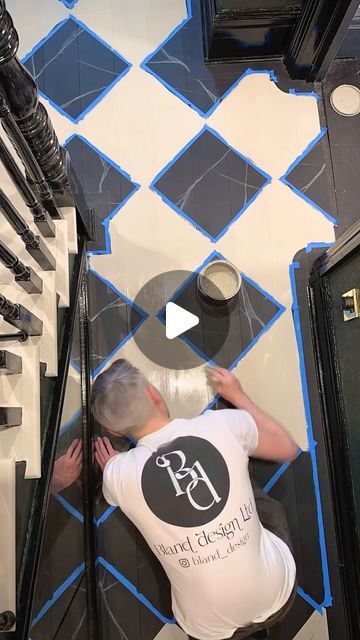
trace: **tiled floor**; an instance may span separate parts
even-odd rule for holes
[[[246,72],[241,65],[206,67],[202,61],[198,0],[142,0],[133,4],[122,0],[61,0],[34,0],[29,6],[20,0],[6,2],[20,34],[20,56],[25,56],[28,69],[35,74],[58,135],[66,145],[97,218],[96,238],[91,248],[90,267],[92,343],[92,369],[95,374],[120,355],[137,363],[168,399],[173,417],[195,415],[214,401],[205,379],[206,344],[197,344],[198,334],[188,343],[176,339],[179,360],[194,358],[193,345],[201,352],[195,368],[165,369],[143,356],[133,333],[149,331],[155,341],[162,328],[156,313],[167,300],[163,299],[155,310],[150,298],[136,309],[137,323],[128,309],[147,280],[174,269],[194,272],[216,252],[230,259],[242,273],[244,286],[239,303],[240,317],[221,352],[219,363],[235,370],[247,391],[261,406],[285,424],[303,451],[292,465],[254,465],[255,478],[275,497],[282,499],[287,507],[299,571],[299,592],[294,609],[285,622],[270,633],[273,640],[328,640],[326,608],[332,604],[317,466],[317,457],[303,369],[296,295],[293,258],[300,249],[334,241],[334,223],[324,151],[326,137],[320,126],[317,95],[282,91],[272,68]],[[181,640],[183,634],[172,624],[166,579],[132,526],[118,510],[107,508],[99,493],[97,498],[103,638]],[[48,638],[46,627],[55,629],[81,572],[82,555],[76,562],[69,559],[66,576],[53,565],[51,586],[38,595],[33,639]],[[79,404],[76,394],[77,368],[75,348],[62,439],[69,441],[76,435]],[[82,517],[80,488],[75,487],[54,502],[53,509],[63,511],[77,528]],[[66,629],[67,637],[84,638],[82,592],[79,586],[79,614]],[[55,533],[60,541],[70,535],[65,526]]]

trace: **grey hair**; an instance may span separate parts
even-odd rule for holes
[[[126,359],[118,359],[107,369],[98,376],[93,384],[91,394],[91,409],[96,420],[104,426],[114,431],[125,434],[145,425],[153,414],[154,408],[150,398],[146,392],[149,383],[144,375]]]

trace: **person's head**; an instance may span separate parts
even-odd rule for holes
[[[98,376],[93,384],[91,394],[91,410],[97,421],[113,433],[135,436],[146,431],[149,426],[165,423],[169,418],[169,413],[165,403],[160,393],[146,378],[138,369],[125,359],[117,359],[111,366]]]

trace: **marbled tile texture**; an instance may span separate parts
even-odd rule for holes
[[[245,277],[229,337],[218,357],[218,363],[233,368],[249,394],[269,412],[285,424],[303,450],[308,449],[307,424],[293,317],[289,267],[298,251],[313,242],[333,242],[334,231],[327,191],[327,171],[316,98],[282,92],[271,69],[245,73],[243,65],[203,65],[199,0],[142,0],[132,3],[121,0],[35,1],[7,0],[20,36],[20,56],[26,56],[26,65],[37,81],[57,133],[67,149],[97,220],[95,242],[91,245],[90,280],[92,350],[91,363],[93,375],[119,357],[128,357],[145,372],[168,400],[172,415],[196,415],[214,399],[205,379],[206,345],[201,345],[202,355],[195,368],[182,371],[162,368],[142,356],[132,335],[146,328],[144,309],[136,309],[137,323],[129,312],[139,290],[151,278],[170,270],[194,271],[216,251],[232,261]],[[132,640],[182,640],[183,634],[171,622],[166,578],[124,515],[103,503],[98,485],[96,497],[99,564],[99,591],[104,638]],[[288,621],[271,632],[272,640],[328,639],[326,616],[319,615],[324,599],[324,565],[319,546],[319,508],[314,491],[312,462],[305,452],[287,470],[275,465],[254,465],[256,479],[286,504],[294,537],[301,590]],[[41,640],[52,636],[74,592],[75,598],[61,638],[86,638],[81,545],[81,486],[75,486],[53,499],[47,533],[48,541],[43,567],[43,590],[38,591],[32,637]],[[79,433],[77,354],[75,344],[59,451]],[[177,338],[179,358],[188,358],[193,346]],[[69,545],[74,549],[64,564],[51,556]],[[308,532],[297,536],[304,512],[309,523]],[[144,596],[145,604],[126,585],[126,579]],[[189,304],[189,293],[185,290],[178,302]]]

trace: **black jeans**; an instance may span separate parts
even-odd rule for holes
[[[259,518],[263,526],[275,534],[287,544],[293,553],[293,548],[288,523],[283,505],[269,496],[258,486],[250,475],[253,488],[256,505]],[[287,614],[293,605],[296,595],[297,582],[295,585],[291,596],[282,608],[271,616],[265,621],[261,623],[254,623],[239,629],[231,636],[231,640],[241,640],[250,639],[256,633],[262,630],[270,627],[281,621]],[[197,640],[196,638],[188,637],[192,640]]]

